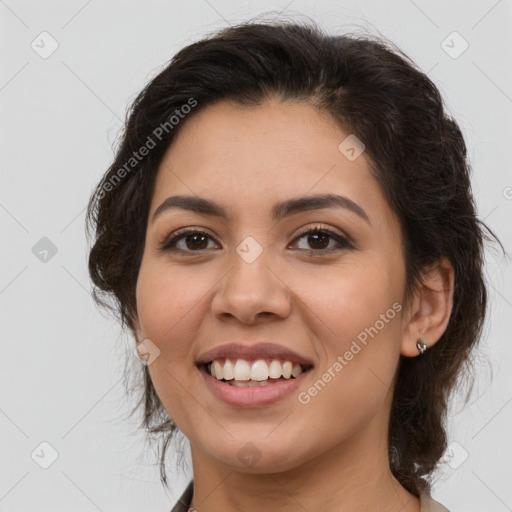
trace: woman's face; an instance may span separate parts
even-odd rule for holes
[[[148,222],[144,253],[137,284],[138,340],[149,339],[161,352],[149,366],[151,378],[165,409],[191,443],[193,457],[249,472],[274,472],[294,468],[324,453],[354,453],[385,446],[395,370],[407,339],[407,319],[402,308],[405,274],[399,223],[370,172],[366,154],[358,144],[330,120],[305,103],[269,101],[257,107],[245,107],[224,102],[206,108],[187,119],[160,165]],[[213,379],[197,361],[214,357],[205,353],[226,344],[237,344],[243,351],[237,352],[232,348],[217,355],[220,368],[228,357],[244,379],[243,369],[255,370],[254,378],[262,378],[274,359],[308,362],[312,367],[296,379],[271,380],[269,385],[256,387],[236,386]],[[173,206],[158,208],[173,195],[212,202],[225,216]],[[293,209],[276,204],[327,195],[342,197],[337,202],[297,203]],[[244,353],[259,343],[273,343],[295,354],[280,354],[264,347]],[[186,228],[193,233],[166,244],[178,230]],[[273,372],[284,368],[273,363]]]

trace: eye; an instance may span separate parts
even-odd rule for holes
[[[315,226],[302,230],[289,247],[304,239],[306,244],[310,244],[310,247],[299,247],[299,249],[318,255],[328,254],[334,252],[354,247],[351,241],[346,237],[320,225],[321,226]],[[180,230],[164,240],[159,246],[159,250],[166,252],[200,252],[210,250],[215,247],[208,246],[209,242],[214,240],[208,233],[200,230],[187,228],[187,229]]]
[[[213,239],[208,233],[194,229],[188,229],[184,230],[180,230],[172,236],[164,240],[164,242],[158,247],[162,251],[198,252],[212,248],[208,246],[208,239],[213,240]]]
[[[305,238],[305,243],[310,245],[310,248],[305,247],[301,248],[311,253],[326,254],[354,247],[350,240],[346,237],[329,229],[322,226],[314,226],[299,233],[299,236],[291,243],[293,244]]]

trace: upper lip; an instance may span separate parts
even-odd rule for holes
[[[196,361],[196,365],[208,364],[214,360],[224,358],[231,359],[260,359],[273,358],[288,361],[307,366],[312,366],[313,364],[309,359],[281,345],[268,342],[260,342],[255,344],[249,345],[241,343],[229,343],[215,347],[201,354]]]

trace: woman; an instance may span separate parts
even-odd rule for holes
[[[162,434],[161,473],[165,484],[165,448],[178,428],[190,441],[194,478],[173,510],[223,511],[230,510],[385,511],[408,512],[448,510],[430,497],[431,477],[446,448],[445,416],[449,396],[480,335],[486,308],[486,287],[483,277],[483,238],[494,234],[476,217],[464,140],[456,122],[446,115],[438,89],[406,56],[383,40],[350,36],[329,36],[311,24],[245,23],[183,48],[135,100],[115,160],[92,195],[87,218],[96,235],[88,264],[100,304],[113,297],[123,325],[129,326],[144,364],[144,423],[149,432]]]

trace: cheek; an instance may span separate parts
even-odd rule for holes
[[[175,350],[180,340],[184,338],[182,331],[186,331],[204,306],[202,299],[213,284],[207,272],[199,274],[183,269],[179,271],[169,266],[142,264],[137,284],[137,306],[140,323],[144,336],[149,338],[153,337],[155,342],[162,345],[161,349],[168,349],[171,344]]]
[[[389,261],[376,258],[368,259],[359,263],[333,269],[329,274],[310,274],[296,283],[303,283],[295,289],[314,314],[313,316],[321,329],[322,343],[329,351],[338,350],[350,346],[350,341],[362,332],[376,324],[380,335],[386,337],[393,329],[392,325],[398,325],[396,307],[393,310],[393,305],[401,300],[402,276],[397,264],[393,269]],[[381,320],[381,314],[386,318]]]
[[[358,300],[352,299],[340,302],[340,306],[329,310],[324,318],[334,333],[328,332],[321,337],[318,344],[323,351],[320,367],[306,389],[298,397],[301,408],[310,420],[312,428],[318,427],[323,433],[322,443],[330,445],[342,439],[347,439],[365,426],[384,417],[391,403],[394,377],[399,359],[399,315],[386,298],[373,296],[370,300]],[[380,319],[382,313],[387,322]],[[344,287],[343,292],[350,291]]]
[[[150,340],[158,346],[160,354],[148,368],[155,390],[170,417],[180,426],[189,424],[190,393],[187,385],[194,379],[196,370],[191,353],[197,329],[205,312],[202,300],[210,286],[206,280],[189,272],[178,272],[169,266],[146,264],[142,263],[137,284],[137,308],[143,337]]]
[[[310,293],[307,299],[307,306],[314,314],[315,328],[313,334],[321,351],[317,385],[308,391],[304,401],[316,402],[319,411],[324,403],[335,407],[331,421],[338,422],[341,418],[335,413],[350,410],[352,414],[370,414],[383,402],[393,378],[399,358],[400,344],[401,279],[399,269],[391,269],[388,261],[376,260],[360,266],[353,266],[323,281],[325,286],[315,286],[315,293]],[[305,281],[304,294],[309,289]]]
[[[157,345],[160,351],[159,357],[149,366],[150,375],[156,390],[170,415],[178,421],[190,397],[183,385],[197,379],[197,369],[193,363],[197,348],[193,341],[200,336],[200,330],[208,311],[208,293],[219,279],[212,271],[199,271],[191,267],[178,269],[170,265],[142,262],[137,285],[137,306],[142,335]]]

